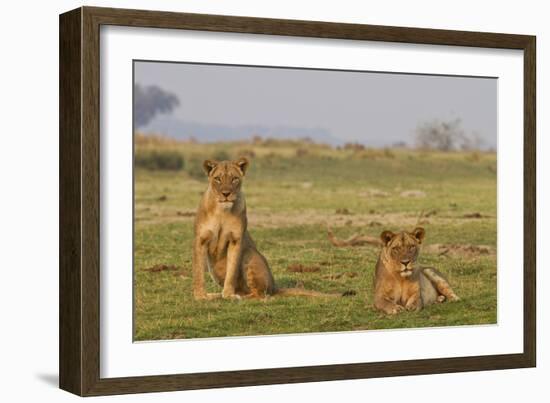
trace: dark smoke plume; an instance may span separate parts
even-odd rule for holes
[[[173,94],[169,93],[154,85],[143,87],[139,84],[134,84],[134,123],[136,128],[143,127],[149,123],[157,113],[170,113],[175,107],[179,105],[179,99]]]

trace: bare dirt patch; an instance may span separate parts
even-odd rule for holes
[[[143,269],[143,271],[154,273],[166,271],[178,271],[181,269],[177,266],[173,265],[160,264],[159,264]]]
[[[379,238],[373,237],[372,236],[356,234],[346,239],[338,239],[330,229],[328,229],[328,238],[331,244],[336,247],[362,246],[366,245],[381,246],[381,242]]]
[[[384,191],[377,189],[371,188],[366,190],[359,193],[359,196],[364,197],[378,197],[382,198],[391,196],[389,192]]]
[[[359,274],[356,272],[346,272],[342,273],[339,273],[321,276],[325,279],[332,280],[338,280],[344,278],[354,278],[358,276]]]
[[[429,214],[429,222],[424,214],[420,216],[418,212],[402,213],[384,213],[378,212],[362,214],[358,212],[353,212],[352,215],[338,214],[315,210],[288,211],[280,212],[264,212],[255,210],[248,212],[248,222],[250,228],[260,227],[263,228],[278,228],[293,227],[301,225],[323,225],[331,228],[335,228],[353,225],[355,227],[383,229],[384,228],[404,229],[418,225],[427,224],[452,224],[462,222],[468,219],[460,216],[448,216],[441,214]],[[494,219],[494,217],[482,217],[485,219]],[[471,218],[471,220],[478,220],[478,218]]]
[[[430,211],[426,212],[392,213],[385,213],[372,210],[364,213],[351,211],[348,207],[330,211],[316,210],[282,211],[275,212],[256,209],[248,211],[248,220],[249,228],[283,228],[304,225],[320,225],[332,228],[351,226],[361,228],[392,229],[402,229],[411,228],[417,225],[434,224],[448,224],[461,223],[467,220],[495,219],[495,217],[484,215],[480,218],[476,216],[469,217],[446,215],[439,212]],[[135,208],[136,215],[134,219],[142,225],[146,225],[173,222],[185,222],[191,224],[196,214],[194,210],[184,210],[162,203],[148,206],[138,204]]]
[[[427,196],[427,195],[424,191],[418,190],[408,190],[400,193],[399,196],[403,198],[423,198]]]
[[[310,273],[319,272],[320,270],[320,266],[316,265],[306,266],[308,265],[298,264],[300,263],[296,264],[292,264],[287,267],[287,271],[297,273]]]
[[[193,211],[177,211],[176,214],[177,216],[184,217],[193,217],[197,214]]]
[[[482,213],[476,212],[472,212],[474,213],[468,213],[463,215],[462,217],[465,218],[475,219],[484,218],[490,218],[490,216],[481,214]]]
[[[459,257],[471,259],[481,256],[491,256],[496,254],[496,249],[493,247],[485,245],[463,244],[430,244],[432,245],[427,245],[422,249],[426,253],[436,254],[440,256],[452,257],[454,258]]]

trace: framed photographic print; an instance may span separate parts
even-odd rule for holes
[[[531,367],[536,365],[535,284],[535,36],[84,7],[60,15],[60,388],[82,396]]]

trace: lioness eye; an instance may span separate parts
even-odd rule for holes
[[[237,178],[233,178],[232,182],[234,183],[238,183],[239,181],[239,179]]]
[[[221,178],[220,177],[216,177],[214,178],[216,182],[221,183]]]

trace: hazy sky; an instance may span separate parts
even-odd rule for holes
[[[321,128],[328,130],[332,136],[345,141],[356,141],[373,145],[389,145],[399,140],[414,145],[414,133],[418,124],[429,120],[462,118],[462,126],[467,133],[477,132],[488,146],[495,146],[497,133],[497,79],[357,72],[328,71],[234,66],[219,66],[176,63],[135,62],[135,81],[143,85],[156,85],[177,95],[181,104],[170,115],[183,121],[230,126],[251,125]]]

